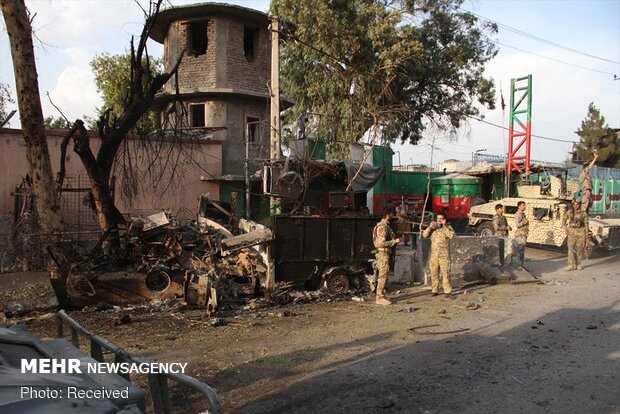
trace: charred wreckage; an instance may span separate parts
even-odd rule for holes
[[[79,256],[62,253],[53,249],[47,250],[60,269],[60,276],[55,288],[61,305],[84,306],[103,302],[122,305],[182,298],[188,306],[202,308],[212,315],[223,302],[231,304],[242,304],[263,294],[270,300],[276,286],[312,288],[322,287],[332,294],[346,293],[350,288],[364,289],[373,272],[372,229],[377,219],[369,216],[353,217],[271,216],[271,228],[248,220],[240,219],[237,226],[232,226],[233,216],[218,203],[203,196],[197,219],[183,223],[176,221],[163,212],[144,218],[130,218],[122,238],[122,255],[109,256],[104,253],[102,247],[109,235],[105,232],[87,255]],[[206,216],[205,203],[216,207],[221,213],[219,222]]]

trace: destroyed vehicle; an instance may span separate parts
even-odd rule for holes
[[[525,213],[529,221],[529,231],[527,242],[536,244],[552,246],[563,246],[567,237],[563,222],[566,213],[572,208],[571,203],[573,193],[564,189],[560,178],[551,177],[549,187],[545,195],[545,190],[541,185],[525,183],[520,183],[517,187],[520,196],[502,199],[470,207],[468,215],[468,223],[471,229],[481,236],[494,236],[492,219],[495,214],[495,206],[501,203],[504,207],[504,215],[513,229],[508,236],[513,238],[515,229],[514,222],[514,216],[517,211],[517,203],[523,200],[526,204]],[[620,247],[620,226],[609,221],[589,217],[590,234],[591,240],[596,246],[607,249],[614,249]]]
[[[276,282],[287,281],[312,289],[322,286],[326,287],[330,293],[343,293],[352,288],[361,288],[364,282],[364,275],[373,273],[372,264],[374,257],[374,249],[372,237],[372,231],[378,221],[377,217],[366,216],[362,217],[346,216],[325,217],[305,216],[274,216],[273,221],[273,230],[275,238],[275,251],[273,255]]]

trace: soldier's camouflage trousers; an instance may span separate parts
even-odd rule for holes
[[[389,269],[389,260],[390,256],[389,252],[380,251],[376,253],[377,266],[378,272],[378,279],[377,283],[376,292],[377,298],[384,297],[383,292],[386,286]]]
[[[567,237],[568,253],[568,265],[574,268],[580,265],[584,257],[585,243],[585,236],[582,228],[579,232],[572,232],[570,229]]]
[[[429,265],[429,269],[431,273],[432,289],[432,293],[437,293],[439,289],[439,276],[441,271],[442,276],[442,280],[443,290],[445,294],[451,293],[452,289],[450,279],[450,262],[449,258],[445,255],[431,254]]]
[[[516,235],[515,238],[517,242],[516,251],[518,259],[520,265],[523,266],[524,262],[525,246],[526,248],[527,236],[525,235]]]

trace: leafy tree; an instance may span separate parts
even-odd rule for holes
[[[597,150],[599,157],[599,165],[609,167],[620,168],[620,144],[619,131],[611,128],[607,125],[605,119],[601,114],[599,109],[592,103],[589,104],[587,117],[581,123],[580,127],[576,133],[580,138],[580,142],[576,145],[578,159],[585,161],[591,158],[592,151]]]
[[[311,0],[300,2],[293,0],[273,0],[271,6],[273,14],[292,24],[289,28],[284,24],[285,39],[282,62],[283,91],[297,102],[287,115],[287,123],[297,119],[304,110],[316,115],[308,122],[309,135],[327,138],[332,155],[343,155],[345,146],[357,140],[372,126],[388,142],[399,140],[416,144],[429,124],[447,130],[455,130],[470,116],[479,116],[478,103],[494,108],[494,89],[491,81],[483,76],[484,64],[496,55],[496,48],[485,34],[497,31],[495,25],[479,22],[473,15],[457,10],[463,0]]]
[[[71,123],[64,118],[60,117],[49,116],[44,119],[44,124],[46,129],[70,129],[71,127]]]
[[[104,104],[99,111],[99,116],[106,116],[107,111],[111,119],[119,118],[130,100],[132,83],[131,76],[132,72],[131,67],[132,58],[131,53],[119,55],[111,55],[107,53],[102,53],[89,62],[95,76],[95,83],[98,91],[102,96]],[[158,115],[151,111],[147,111],[136,123],[131,132],[137,135],[145,135],[158,129],[160,125]],[[147,58],[142,61],[143,69],[142,88],[147,88],[154,78],[162,73],[162,59]]]

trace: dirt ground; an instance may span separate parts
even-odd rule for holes
[[[189,373],[216,388],[226,413],[333,413],[338,412],[381,413],[403,412],[410,413],[620,413],[620,262],[618,255],[601,255],[586,261],[583,271],[565,272],[565,253],[527,248],[526,267],[545,282],[538,284],[482,286],[459,291],[455,300],[432,296],[423,287],[391,286],[393,305],[382,308],[369,299],[360,303],[350,297],[260,309],[247,309],[220,315],[225,324],[213,327],[201,311],[182,311],[174,307],[69,312],[71,316],[90,329],[135,354],[154,361],[187,362]],[[190,413],[202,411],[194,396],[177,389],[178,412]],[[53,336],[53,319],[28,319],[29,329],[44,336]]]

